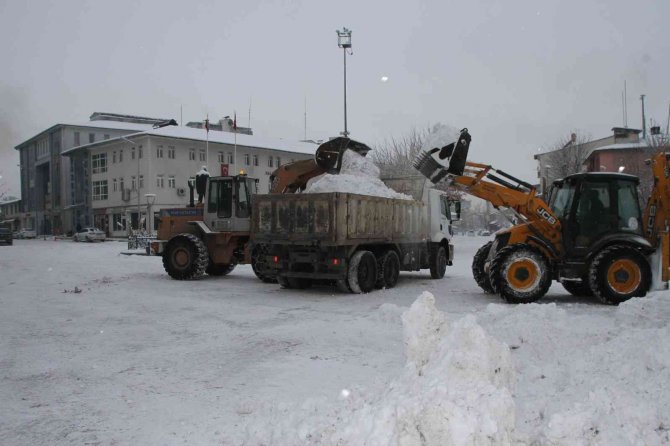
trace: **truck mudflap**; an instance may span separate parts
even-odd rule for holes
[[[448,253],[448,265],[451,266],[453,265],[454,251],[454,245],[450,243],[449,242],[448,248],[449,246]]]

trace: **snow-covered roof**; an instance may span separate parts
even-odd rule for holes
[[[0,206],[5,205],[16,203],[21,201],[21,199],[19,198],[13,198],[15,199],[1,200],[0,201]]]
[[[95,121],[86,121],[79,123],[66,123],[60,124],[66,126],[78,127],[93,128],[106,129],[125,130],[131,130],[142,131],[152,129],[152,124],[145,124],[125,122],[104,120],[97,120]]]
[[[611,150],[639,149],[649,148],[649,144],[646,141],[642,140],[640,142],[632,143],[617,143],[603,146],[595,148],[590,151],[590,154],[598,151]]]
[[[210,131],[208,139],[210,143],[221,143],[231,145],[237,144],[237,146],[254,148],[258,148],[313,155],[318,147],[316,144],[294,140],[289,140],[278,138],[272,138],[218,131]],[[124,138],[131,139],[144,136],[150,136],[170,138],[205,142],[207,139],[207,132],[202,129],[193,128],[181,126],[168,126],[155,129],[152,128],[132,134],[125,135]],[[63,151],[62,154],[66,155],[78,150],[93,148],[114,142],[118,142],[122,138],[111,138],[111,139],[83,145]]]

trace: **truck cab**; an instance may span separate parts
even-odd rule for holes
[[[258,180],[242,175],[230,177],[213,177],[209,179],[205,199],[205,208],[203,214],[204,223],[211,231],[228,232],[248,232],[250,228],[251,202],[252,196],[256,194]]]

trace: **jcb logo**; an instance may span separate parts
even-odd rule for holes
[[[549,223],[552,225],[556,225],[556,218],[551,215],[546,209],[539,207],[537,210],[537,214],[544,219]]]

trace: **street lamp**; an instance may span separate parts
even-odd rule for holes
[[[338,37],[338,46],[343,49],[344,61],[344,131],[340,133],[346,138],[349,134],[347,127],[347,102],[346,95],[347,91],[346,84],[346,57],[348,48],[351,55],[353,54],[352,50],[351,35],[352,31],[344,27],[340,32],[340,30],[336,30]]]
[[[147,202],[147,228],[149,235],[153,235],[153,214],[152,207],[155,202],[156,198],[156,194],[144,194],[145,198]]]

